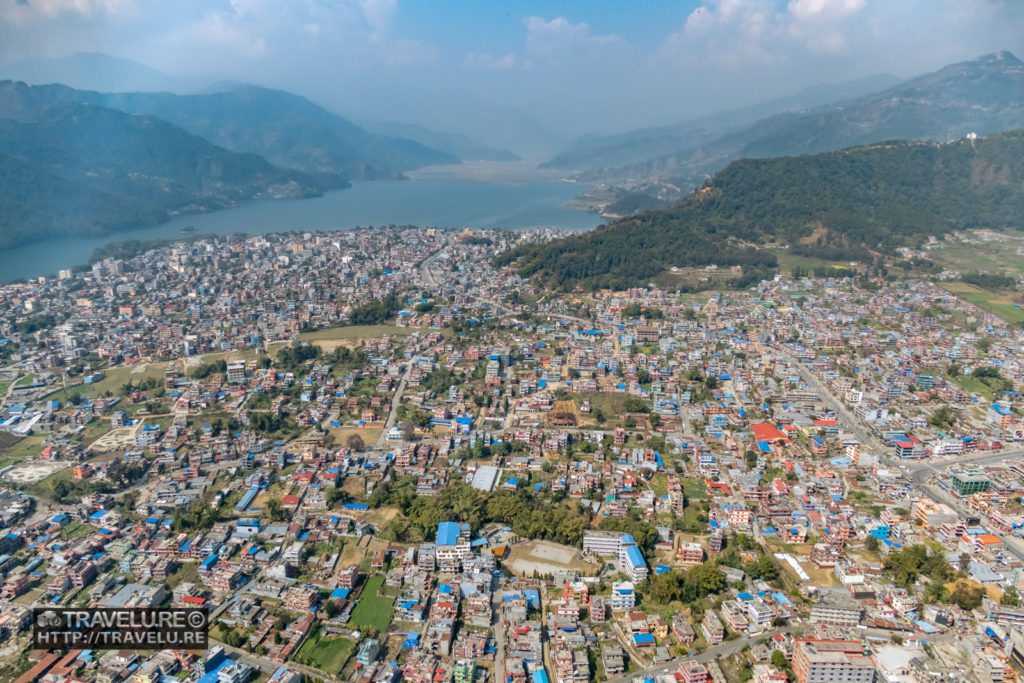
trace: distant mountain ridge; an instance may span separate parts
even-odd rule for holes
[[[669,199],[675,198],[700,185],[706,177],[736,159],[818,153],[889,139],[950,141],[972,132],[984,135],[1024,126],[1024,64],[1011,53],[1003,51],[949,66],[868,96],[799,113],[783,113],[761,120],[746,128],[726,134],[716,140],[618,168],[587,171],[578,176],[579,181],[617,185]]]
[[[184,80],[173,77],[138,62],[101,53],[77,53],[61,57],[26,59],[0,68],[0,79],[8,79],[38,85],[60,83],[77,89],[107,92],[136,91],[161,91],[182,92],[188,90],[191,84]]]
[[[752,280],[777,265],[774,253],[757,247],[769,241],[786,245],[793,253],[836,260],[881,261],[898,246],[915,244],[930,235],[940,236],[954,230],[973,228],[1024,228],[1024,130],[973,140],[962,140],[946,144],[896,141],[816,155],[735,161],[691,195],[667,209],[641,213],[562,240],[515,249],[498,258],[499,266],[515,262],[523,275],[535,277],[547,286],[568,289],[578,286],[618,288],[645,284],[653,277],[675,266],[742,265]]]
[[[77,90],[60,85],[29,86],[18,82],[0,82],[0,117],[16,118],[53,105],[82,102],[132,113],[155,116],[232,151],[257,154],[278,165],[312,174],[360,179],[399,178],[402,172],[427,165],[460,163],[458,157],[428,148],[414,141],[373,134],[302,97],[282,91],[244,85],[228,91],[188,95],[143,92],[123,93],[105,93]]]
[[[648,127],[624,133],[605,135],[588,134],[575,140],[562,152],[540,166],[546,168],[576,171],[620,166],[639,162],[664,154],[666,150],[686,148],[713,141],[725,133],[740,129],[768,116],[791,111],[800,111],[865,95],[894,85],[902,80],[893,75],[880,74],[841,84],[811,86],[791,95],[772,99],[742,108],[715,113],[672,125]]]
[[[479,141],[466,135],[432,130],[419,125],[389,121],[387,122],[372,122],[363,124],[365,128],[379,134],[412,140],[425,146],[451,155],[465,162],[479,161],[517,162],[522,160],[518,155],[507,149],[490,147]]]

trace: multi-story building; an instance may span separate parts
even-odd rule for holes
[[[770,626],[773,615],[772,609],[768,605],[761,597],[756,597],[746,604],[746,612],[751,624],[751,631],[762,631]]]
[[[589,617],[592,623],[604,623],[607,619],[607,604],[603,596],[594,596],[590,598],[589,609]]]
[[[794,645],[793,668],[797,683],[873,683],[876,679],[876,669],[873,660],[865,655],[863,645],[857,641],[835,640],[797,640]]]
[[[436,564],[441,568],[458,569],[465,558],[471,556],[471,549],[468,536],[468,529],[464,529],[457,522],[443,522],[438,525],[435,547]]]
[[[724,638],[725,634],[724,627],[722,623],[712,610],[708,609],[705,613],[701,625],[701,629],[709,646],[720,643]]]
[[[614,611],[629,609],[635,606],[635,588],[633,582],[614,582],[612,586],[610,602],[610,608]]]
[[[317,604],[319,597],[318,591],[313,587],[300,585],[291,587],[285,592],[282,606],[284,609],[302,614],[307,613]]]
[[[863,610],[860,605],[851,600],[832,593],[827,593],[818,598],[811,606],[809,621],[813,623],[844,627],[852,627],[859,624],[863,616]]]
[[[678,561],[685,566],[693,566],[703,563],[704,557],[704,552],[700,544],[692,542],[680,542],[677,553]]]
[[[705,666],[695,660],[682,660],[677,666],[676,677],[681,683],[706,683],[709,679],[708,672]]]

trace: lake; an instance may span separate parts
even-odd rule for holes
[[[87,262],[95,248],[108,243],[132,239],[147,240],[189,237],[181,229],[191,225],[197,234],[268,233],[298,230],[309,231],[333,230],[394,224],[461,228],[466,227],[523,229],[549,226],[581,231],[595,227],[604,220],[595,214],[568,209],[564,205],[580,191],[580,187],[514,164],[481,164],[426,169],[408,174],[411,180],[354,183],[351,189],[330,192],[316,199],[252,201],[235,208],[207,214],[179,216],[162,225],[88,238],[58,238],[0,251],[0,280],[8,282],[15,278],[57,274],[58,270]]]

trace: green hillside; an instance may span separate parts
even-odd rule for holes
[[[162,222],[175,213],[212,211],[252,198],[313,196],[322,192],[323,186],[302,172],[277,168],[258,155],[233,153],[154,117],[138,116],[81,103],[43,109],[32,122],[0,118],[0,247],[9,247],[54,236],[96,235]]]
[[[595,230],[546,244],[520,248],[499,257],[499,263],[517,262],[521,272],[556,287],[613,287],[646,283],[651,277],[674,266],[741,265],[748,270],[775,266],[774,255],[755,246],[775,240],[789,245],[793,253],[830,259],[873,260],[889,255],[894,247],[914,243],[925,237],[973,227],[1022,227],[1024,220],[1024,134],[1020,131],[945,144],[893,142],[810,156],[735,161],[696,192],[667,210],[646,212],[601,226]]]

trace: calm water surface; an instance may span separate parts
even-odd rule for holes
[[[193,226],[196,234],[266,233],[299,230],[317,231],[400,224],[427,226],[523,229],[537,227],[556,227],[578,230],[592,229],[603,221],[597,215],[565,208],[564,204],[580,191],[579,186],[553,179],[489,177],[487,182],[463,179],[444,172],[432,171],[414,175],[410,181],[356,183],[352,188],[328,193],[322,197],[309,199],[249,202],[233,209],[202,215],[179,216],[162,225],[99,237],[55,239],[0,251],[0,280],[7,282],[16,278],[55,274],[58,270],[87,262],[95,248],[111,242],[133,239],[145,240],[186,237],[181,228]]]

